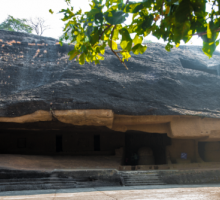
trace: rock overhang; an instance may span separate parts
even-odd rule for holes
[[[100,109],[96,110],[84,110],[62,110],[46,111],[40,110],[30,114],[18,117],[0,117],[0,123],[23,123],[46,122],[50,122],[56,120],[63,123],[72,125],[77,126],[97,126],[106,127],[114,131],[120,132],[133,131],[138,131],[150,133],[154,133],[167,134],[169,138],[182,139],[195,139],[199,141],[220,141],[220,119],[207,118],[196,116],[168,115],[130,116],[132,115],[120,115],[114,114],[112,110],[104,110]]]

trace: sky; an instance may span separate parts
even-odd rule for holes
[[[25,19],[40,17],[46,20],[46,25],[50,25],[50,29],[45,31],[46,32],[42,35],[44,36],[51,37],[58,39],[62,34],[62,29],[64,26],[64,22],[60,19],[64,16],[63,15],[58,13],[61,9],[65,9],[67,8],[67,4],[62,0],[0,0],[0,23],[1,23],[6,19],[8,15],[11,15],[16,18],[27,18]],[[74,11],[79,10],[80,8],[84,11],[88,11],[90,8],[89,4],[89,0],[72,0],[72,4],[74,8]],[[188,45],[202,45],[202,41],[198,36],[194,36],[187,44]],[[158,41],[158,39],[152,36],[148,36],[147,35],[146,40],[150,40],[153,42],[158,42],[163,43],[162,39]],[[52,9],[54,12],[54,14],[49,13],[49,9]],[[220,50],[220,46],[216,48],[218,49],[216,50]],[[184,44],[183,42],[180,44]]]
[[[0,23],[1,23],[6,19],[8,15],[11,15],[16,18],[26,18],[26,19],[39,17],[43,18],[50,27],[51,28],[42,35],[45,36],[56,38],[60,38],[58,37],[62,35],[62,28],[64,27],[64,23],[61,19],[63,16],[63,14],[57,14],[61,9],[65,9],[67,8],[67,4],[62,0],[0,0]],[[82,8],[84,12],[85,11],[89,9],[89,4],[88,0],[71,0],[76,2],[78,3],[74,3],[74,10],[79,10],[77,9]],[[52,9],[54,12],[54,14],[49,13],[49,9]]]

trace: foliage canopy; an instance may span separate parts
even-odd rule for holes
[[[90,11],[82,13],[82,10],[74,12],[70,4],[70,0],[65,0],[70,7],[59,11],[65,15],[62,19],[66,24],[64,30],[64,38],[67,39],[70,37],[69,33],[71,33],[71,43],[75,43],[74,49],[69,52],[70,59],[76,58],[80,64],[84,64],[85,61],[99,63],[99,61],[104,59],[105,48],[108,45],[112,51],[118,58],[122,64],[126,65],[124,61],[131,57],[130,53],[138,54],[146,52],[147,46],[142,44],[143,38],[151,34],[159,39],[161,38],[167,43],[165,48],[168,52],[174,45],[178,47],[182,39],[186,44],[194,34],[201,37],[203,41],[203,52],[210,58],[219,43],[218,36],[220,29],[220,0],[140,0],[136,1],[122,0],[92,0],[90,6]],[[128,16],[132,17],[130,24],[124,24]],[[211,11],[207,12],[206,7],[209,3],[211,7]],[[119,38],[120,34],[120,50],[116,43]],[[62,38],[60,42],[62,45]]]
[[[14,17],[9,15],[6,20],[2,23],[0,25],[0,29],[10,31],[23,32],[27,33],[31,33],[32,31],[31,25],[30,27],[28,24],[28,20],[24,19],[14,18]]]

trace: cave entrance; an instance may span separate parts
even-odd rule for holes
[[[63,151],[63,146],[62,135],[56,135],[56,152],[58,152],[58,153]]]
[[[100,151],[100,135],[94,135],[94,151]]]
[[[167,164],[166,161],[166,146],[171,145],[171,139],[166,135],[168,134],[147,133],[131,131],[128,131],[125,135],[125,148],[124,165],[158,165]]]
[[[50,122],[41,122],[21,124],[15,123],[0,123],[0,167],[20,169],[58,169],[101,169],[105,168],[110,169],[119,169],[119,166],[122,164],[125,133],[111,130],[106,127],[92,126],[76,126],[69,124],[62,123],[57,121]]]

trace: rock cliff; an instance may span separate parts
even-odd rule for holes
[[[200,47],[195,47],[185,46],[173,49],[170,53],[164,49],[164,45],[156,43],[149,43],[147,51],[141,55],[133,55],[127,64],[129,70],[125,69],[109,49],[106,50],[105,59],[100,65],[89,64],[79,65],[75,60],[69,61],[67,54],[73,47],[65,44],[61,47],[55,39],[28,34],[4,31],[0,30],[0,117],[15,117],[33,113],[38,110],[63,110],[86,109],[111,109],[115,114],[134,115],[197,115],[218,118],[220,117],[220,76],[217,76],[218,66],[220,58],[220,53],[216,51],[212,59],[208,59],[202,52]]]

